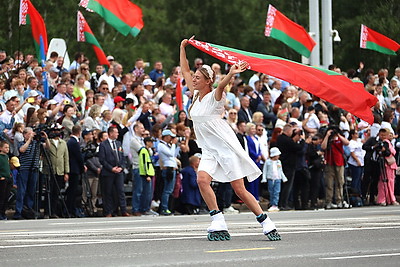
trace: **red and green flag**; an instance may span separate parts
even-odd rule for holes
[[[45,24],[43,19],[40,14],[33,5],[30,0],[20,0],[20,6],[19,25],[31,24],[33,38],[38,60],[42,63],[46,60],[45,56],[47,53],[48,48],[47,33]]]
[[[102,48],[98,42],[88,24],[80,11],[78,11],[77,16],[77,38],[78,42],[86,42],[92,44],[95,53],[99,63],[103,65],[110,66],[110,65]]]
[[[377,51],[381,53],[382,53],[390,55],[396,55],[396,52],[399,50],[400,46],[398,43],[391,39],[371,29],[364,25],[361,25],[360,47],[365,49],[369,49]]]
[[[118,31],[125,36],[131,34],[136,37],[144,26],[143,19],[142,9],[128,0],[81,0],[79,5],[95,12],[105,19],[105,21],[115,28]]]
[[[300,25],[292,21],[283,14],[277,10],[273,5],[269,5],[266,22],[265,31],[265,36],[273,38],[279,40],[287,45],[293,49],[300,54],[306,57],[310,57],[310,53],[316,44],[315,42],[304,28]]]
[[[236,49],[208,43],[192,39],[188,42],[198,49],[228,64],[234,64],[241,61],[245,61],[249,63],[249,69],[276,77],[298,86],[314,95],[323,99],[339,107],[364,120],[371,124],[373,123],[373,116],[370,108],[377,102],[377,98],[365,91],[363,83],[358,81],[353,81],[342,75],[336,72],[320,68],[305,65],[279,57],[243,51]]]

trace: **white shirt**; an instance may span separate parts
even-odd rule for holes
[[[314,113],[312,113],[310,118],[306,124],[308,128],[313,129],[319,129],[320,127],[320,122],[316,114]],[[304,117],[305,117],[306,120],[310,114],[308,113],[306,113]]]
[[[279,90],[275,88],[273,88],[270,93],[271,95],[271,103],[273,107],[275,103],[275,102],[281,94],[282,92]]]
[[[361,166],[364,166],[364,157],[366,153],[366,151],[362,149],[362,145],[363,145],[360,138],[356,139],[358,140],[350,140],[348,147],[349,147],[350,151],[350,152],[354,152],[355,156],[357,157],[361,164]],[[355,159],[351,156],[350,156],[348,160],[348,163],[354,166],[358,166],[358,165]]]
[[[100,77],[98,82],[99,86],[104,79],[106,81],[108,85],[109,91],[111,94],[113,87],[114,89],[114,79],[111,75],[110,77],[107,73],[104,73],[104,74],[100,76]]]
[[[8,124],[10,123],[12,117],[12,113],[10,111],[6,110],[0,115],[0,119],[3,123]]]

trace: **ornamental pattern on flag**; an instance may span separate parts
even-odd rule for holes
[[[19,25],[26,25],[26,18],[28,11],[28,5],[27,0],[20,0],[20,4],[19,21]]]

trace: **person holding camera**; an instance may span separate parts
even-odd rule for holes
[[[377,136],[372,136],[363,144],[362,149],[366,151],[364,159],[364,175],[361,184],[361,188],[364,205],[373,204],[375,203],[375,198],[378,193],[378,183],[381,172],[379,162],[380,158],[379,155],[382,150],[383,141],[386,139],[386,129],[380,129]]]
[[[20,161],[20,170],[19,174],[17,178],[17,187],[16,206],[14,215],[13,219],[22,219],[22,211],[25,206],[28,210],[32,210],[34,205],[34,200],[36,189],[37,179],[38,179],[40,143],[40,136],[37,136],[36,138],[37,133],[35,133],[31,127],[26,127],[23,132],[24,141],[18,144],[18,148],[20,153],[19,157]],[[49,143],[47,135],[45,132],[39,132],[45,140],[45,148],[49,148]]]
[[[277,137],[277,146],[281,152],[280,160],[282,161],[283,171],[288,180],[286,183],[282,184],[282,188],[280,197],[279,202],[281,210],[288,210],[292,208],[289,205],[289,199],[293,186],[296,167],[298,157],[297,153],[303,149],[303,144],[299,142],[302,138],[301,129],[296,129],[290,124],[286,124],[283,128],[283,133]]]
[[[378,187],[377,204],[381,206],[392,205],[399,205],[394,194],[395,171],[397,168],[396,160],[395,157],[396,151],[390,141],[390,130],[384,127],[383,141],[382,145],[378,143],[378,147],[381,146],[380,153],[381,160],[379,161],[380,165],[381,174],[378,183]]]
[[[338,127],[334,126],[329,128],[328,129],[323,140],[321,147],[325,152],[326,165],[325,170],[326,204],[326,209],[337,208],[342,208],[346,205],[343,201],[344,170],[345,162],[344,154],[344,150],[343,146],[347,146],[349,142],[341,133]],[[335,192],[335,198],[336,204],[332,204],[333,192]]]

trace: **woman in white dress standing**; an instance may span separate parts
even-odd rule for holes
[[[257,221],[263,226],[263,232],[272,241],[281,239],[274,224],[262,209],[254,197],[245,188],[243,177],[247,177],[250,182],[258,178],[261,174],[261,172],[241,146],[234,132],[226,121],[222,119],[226,98],[225,87],[233,76],[246,70],[249,64],[245,62],[237,63],[231,67],[229,72],[219,84],[217,88],[213,91],[212,86],[215,78],[215,74],[209,65],[204,65],[196,71],[193,77],[190,73],[190,69],[186,55],[185,47],[189,44],[187,38],[181,42],[180,49],[180,63],[183,76],[189,89],[194,96],[192,105],[189,109],[189,113],[194,124],[194,130],[196,134],[198,146],[202,148],[202,156],[198,171],[197,180],[201,194],[210,211],[212,222],[210,227],[208,227],[208,238],[210,241],[215,240],[229,240],[230,238],[223,214],[218,208],[215,194],[210,185],[212,180],[223,182],[230,182],[236,194],[248,207],[256,216]]]

